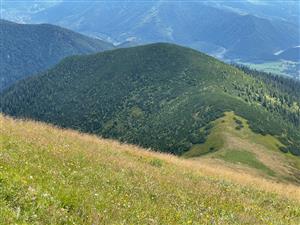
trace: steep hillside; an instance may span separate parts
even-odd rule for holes
[[[281,224],[300,224],[300,194],[297,186],[272,182],[249,175],[203,165],[193,161],[179,159],[173,156],[149,152],[144,149],[128,145],[122,145],[113,141],[105,140],[71,131],[61,130],[48,125],[25,121],[16,121],[6,117],[0,116],[0,138],[1,142],[0,155],[0,224],[144,224]]]
[[[46,24],[36,25],[30,25],[18,24],[3,20],[0,20],[1,33],[0,38],[1,59],[0,76],[1,85],[0,87],[0,91],[25,77],[44,70],[57,63],[66,56],[97,52],[105,50],[112,49],[112,45],[105,42],[84,36],[66,29],[51,25]]]
[[[167,44],[155,44],[133,48],[120,49],[92,55],[70,57],[64,60],[54,68],[46,72],[23,81],[5,91],[1,96],[2,111],[7,114],[19,117],[26,117],[48,122],[64,127],[72,128],[139,145],[157,150],[179,154],[186,152],[194,145],[203,142],[209,133],[201,131],[205,126],[209,131],[209,123],[223,116],[225,112],[232,111],[247,120],[252,130],[263,135],[268,134],[280,139],[283,145],[282,151],[299,155],[300,137],[299,129],[300,123],[300,92],[299,83],[288,80],[251,73],[247,74],[236,68],[225,64],[211,57],[188,48]]]

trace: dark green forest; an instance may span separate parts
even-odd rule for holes
[[[93,53],[115,48],[113,45],[97,39],[91,38],[75,32],[56,26],[48,24],[29,25],[27,24],[19,24],[3,20],[0,19],[0,50],[1,48],[0,57],[1,61],[0,74],[1,85],[0,86],[0,91],[8,87],[17,81],[31,75],[45,70],[54,65],[67,56],[81,54]]]
[[[251,130],[264,135],[269,134],[279,138],[285,146],[281,148],[283,153],[290,152],[295,155],[300,155],[300,83],[293,80],[255,71],[245,67],[226,64],[211,57],[191,49],[169,44],[153,44],[144,46],[114,50],[86,56],[78,56],[68,57],[52,69],[24,80],[9,88],[1,96],[1,104],[3,113],[17,117],[29,118],[52,123],[61,126],[120,140],[124,142],[132,143],[156,150],[180,155],[190,149],[192,145],[204,142],[210,128],[210,122],[223,116],[224,112],[233,111],[238,115],[248,120]]]

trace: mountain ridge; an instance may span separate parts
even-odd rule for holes
[[[0,91],[8,87],[15,82],[26,77],[45,70],[57,63],[66,56],[80,54],[85,54],[114,48],[114,46],[108,43],[95,39],[91,38],[64,28],[48,24],[31,25],[19,24],[4,20],[0,20],[1,30],[0,44],[1,50],[1,61],[2,65],[0,69],[1,78],[1,84]]]

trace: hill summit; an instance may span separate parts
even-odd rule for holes
[[[284,79],[273,77],[267,77],[262,74],[236,68],[197,51],[172,44],[159,43],[155,44],[123,49],[119,49],[85,56],[68,57],[52,69],[23,81],[5,91],[1,96],[3,112],[13,116],[30,118],[48,122],[61,126],[120,140],[156,150],[178,154],[182,154],[189,150],[196,144],[203,143],[211,130],[211,122],[223,116],[225,112],[232,112],[248,121],[251,130],[264,135],[269,134],[279,139],[282,144],[280,148],[283,152],[289,152],[299,156],[300,136],[300,87],[299,83]]]

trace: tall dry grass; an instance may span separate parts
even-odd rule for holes
[[[294,184],[285,182],[286,183],[280,182],[263,177],[258,174],[253,174],[244,170],[237,170],[236,168],[232,168],[221,162],[209,160],[197,160],[185,159],[169,154],[155,152],[150,149],[144,149],[137,146],[119,142],[114,140],[104,139],[95,135],[84,134],[70,129],[62,129],[55,126],[39,122],[32,121],[24,119],[14,119],[0,114],[0,126],[1,132],[13,133],[21,138],[39,143],[41,145],[48,145],[50,141],[56,142],[57,146],[65,144],[65,137],[67,136],[75,140],[79,140],[84,143],[88,143],[91,148],[89,153],[93,158],[93,154],[97,154],[97,146],[101,146],[101,149],[112,149],[117,153],[125,153],[137,157],[156,158],[180,168],[191,171],[202,176],[208,176],[214,179],[221,179],[233,182],[245,186],[268,192],[271,192],[290,199],[300,201],[300,187]],[[102,150],[100,154],[104,154]],[[43,135],[37,135],[37,133],[41,134]]]

